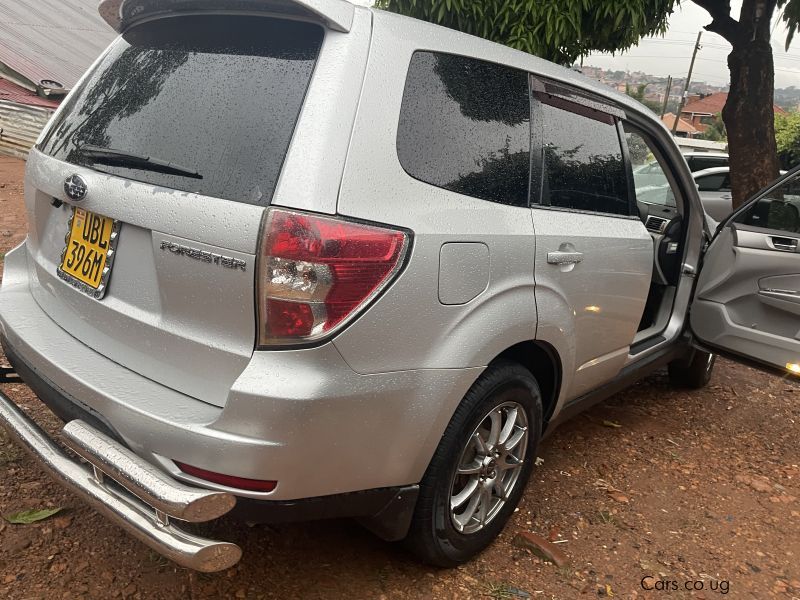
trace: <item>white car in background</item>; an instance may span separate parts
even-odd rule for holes
[[[683,155],[692,173],[695,173],[709,169],[729,166],[729,154],[721,152],[685,152]]]
[[[720,167],[710,168],[692,173],[697,185],[702,204],[708,216],[716,222],[720,222],[733,212],[733,198],[730,177],[730,167]],[[781,175],[785,175],[786,171],[781,171]]]
[[[730,167],[717,167],[703,170],[693,174],[703,206],[707,214],[716,222],[720,222],[732,212],[732,190],[730,180]]]
[[[637,193],[642,192],[657,204],[674,205],[674,200],[667,197],[669,191],[667,183],[663,178],[663,171],[653,156],[649,155],[646,162],[637,166],[634,159],[633,172]],[[719,168],[729,168],[729,156],[725,153],[686,152],[683,156],[693,174]]]

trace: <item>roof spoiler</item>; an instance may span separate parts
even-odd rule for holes
[[[100,0],[99,11],[101,17],[113,28],[120,33],[144,19],[190,12],[222,10],[226,12],[262,12],[292,16],[300,16],[321,22],[330,29],[345,33],[351,31],[355,9],[355,5],[345,0]]]

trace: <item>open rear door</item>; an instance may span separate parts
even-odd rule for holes
[[[712,350],[737,358],[754,361],[768,367],[800,375],[800,168],[796,168],[757,196],[724,222],[706,253],[691,310],[691,328],[698,340]]]

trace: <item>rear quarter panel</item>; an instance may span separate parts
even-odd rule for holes
[[[533,279],[535,252],[532,221],[529,208],[505,206],[447,191],[414,179],[401,167],[396,148],[398,122],[409,63],[415,50],[424,49],[483,57],[467,36],[376,10],[371,51],[338,202],[339,214],[411,229],[414,235],[410,259],[398,280],[366,313],[333,340],[352,369],[364,374],[419,369],[454,369],[484,366],[505,349],[521,341],[534,339],[537,321]],[[443,305],[439,298],[440,252],[444,243],[480,243],[488,248],[489,280],[485,290],[465,305]]]

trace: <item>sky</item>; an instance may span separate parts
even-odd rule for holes
[[[683,0],[681,7],[670,17],[668,33],[663,37],[643,39],[638,46],[625,53],[614,56],[609,54],[593,54],[584,58],[584,64],[613,70],[642,71],[652,75],[684,77],[688,72],[691,56],[698,31],[711,22],[709,14],[690,0]],[[729,74],[726,60],[731,47],[721,36],[703,30],[702,46],[694,70],[693,80],[718,85],[729,84]],[[776,71],[776,87],[781,88],[792,86],[800,87],[800,34],[797,35],[789,51],[785,51],[786,31],[782,24],[776,21],[772,42],[774,51]],[[732,14],[737,17],[741,8],[742,0],[732,0]]]

